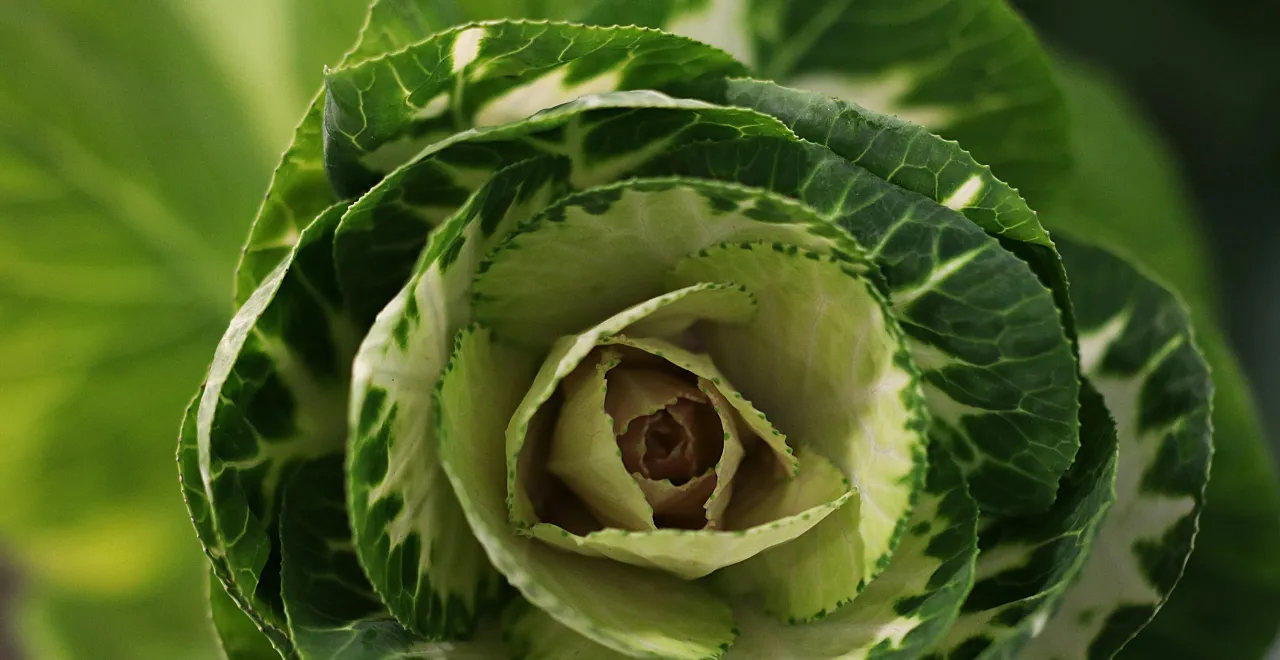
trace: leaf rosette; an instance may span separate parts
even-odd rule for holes
[[[1175,298],[1109,252],[1075,242],[1054,243],[1020,195],[958,145],[918,125],[864,108],[823,69],[833,32],[800,57],[776,37],[791,12],[722,27],[720,45],[751,43],[749,67],[719,48],[659,28],[705,37],[720,4],[655,3],[648,13],[608,2],[564,16],[592,24],[520,19],[437,25],[430,4],[383,2],[374,5],[361,43],[327,79],[276,174],[241,258],[237,313],[186,416],[179,455],[185,497],[214,573],[214,621],[231,655],[256,647],[289,658],[477,657],[704,658],[992,657],[1111,654],[1140,629],[1169,594],[1190,549],[1208,467],[1207,374]],[[1015,155],[1004,140],[1038,118],[1051,157],[1054,111],[955,102],[940,130],[972,141],[1030,191],[1048,187],[1057,165]],[[982,16],[1022,37],[1002,42],[1003,53],[1031,58],[1020,87],[1053,86],[1023,26],[1002,7]],[[1093,545],[1128,553],[1131,561],[1090,563]],[[920,75],[917,92],[928,98],[942,83]]]

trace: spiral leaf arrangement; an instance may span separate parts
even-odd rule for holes
[[[1209,375],[1177,298],[1123,259],[1084,240],[1049,234],[1010,180],[1033,200],[1050,194],[1066,163],[1061,101],[1034,38],[1001,2],[555,2],[522,18],[457,23],[447,2],[380,0],[345,63],[331,71],[276,172],[236,274],[239,309],[185,418],[179,454],[184,495],[211,565],[214,620],[229,656],[265,652],[291,658],[1073,658],[1110,657],[1149,621],[1174,587],[1191,548],[1210,464]]]

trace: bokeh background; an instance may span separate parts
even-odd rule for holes
[[[1252,384],[1273,447],[1280,449],[1280,123],[1276,115],[1280,100],[1280,3],[1268,0],[1124,0],[1075,0],[1068,2],[1021,0],[1015,3],[1038,30],[1043,40],[1079,60],[1090,64],[1128,96],[1128,105],[1148,122],[1153,139],[1162,140],[1169,174],[1180,186],[1183,199],[1177,201],[1208,242],[1214,279],[1209,285],[1216,293],[1228,333]]]
[[[203,611],[204,565],[179,496],[173,454],[181,413],[230,314],[230,280],[238,249],[276,160],[323,72],[353,40],[365,10],[361,0],[0,0],[0,660],[215,658]],[[1073,0],[1022,0],[1017,4],[1058,55],[1075,122],[1081,174],[1049,214],[1092,219],[1086,229],[1114,236],[1183,292],[1204,324],[1217,312],[1252,384],[1271,439],[1280,438],[1280,309],[1280,203],[1280,123],[1273,117],[1280,98],[1280,5],[1272,0]],[[1266,464],[1272,457],[1258,454],[1241,458]]]

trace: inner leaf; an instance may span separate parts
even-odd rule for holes
[[[618,449],[612,423],[604,409],[606,397],[606,374],[620,363],[617,350],[595,351],[562,381],[563,401],[551,440],[546,469],[550,477],[560,479],[594,517],[599,525],[631,530],[654,529],[653,511],[638,485],[628,474]],[[551,514],[567,506],[561,497],[551,501]],[[545,508],[537,514],[543,519],[548,515]]]
[[[723,505],[712,511],[710,497],[733,477],[743,452],[735,430],[730,432],[703,388],[703,383],[691,384],[689,374],[685,378],[653,367],[629,367],[625,365],[609,373],[605,408],[614,421],[615,434],[625,467],[639,485],[652,509],[657,526],[695,529],[717,525]]]
[[[625,345],[598,346],[561,383],[560,407],[548,406],[549,414],[557,417],[549,442],[544,479],[557,479],[564,484],[542,484],[544,492],[558,492],[560,496],[543,500],[537,518],[568,528],[646,530],[660,528],[702,529],[720,527],[722,516],[730,500],[731,485],[744,456],[744,441],[762,454],[773,455],[769,447],[750,431],[742,432],[737,417],[714,384],[650,352]],[[583,523],[583,509],[593,515],[594,523]],[[786,465],[769,472],[788,473]]]
[[[681,485],[702,474],[713,464],[723,445],[720,435],[719,420],[704,394],[685,379],[653,368],[624,365],[608,374],[605,409],[613,419],[617,442],[628,472],[653,480],[670,480],[673,485]]]
[[[533,420],[555,418],[555,424],[535,423],[524,449],[535,522],[527,532],[549,545],[578,554],[661,570],[685,579],[697,579],[794,540],[844,506],[853,496],[852,485],[832,462],[812,451],[804,458],[792,454],[783,435],[727,382],[707,356],[658,338],[633,339],[622,334],[599,336],[588,333],[597,343],[561,383]],[[554,351],[542,371],[561,370],[561,357]],[[568,337],[559,344],[577,343],[578,337]],[[736,484],[743,496],[733,499]],[[545,454],[545,470],[537,469]]]
[[[616,381],[615,402],[607,403],[605,394],[608,375],[617,363],[600,370],[586,383],[577,382],[596,371],[605,352],[600,347],[612,336],[631,329],[660,328],[681,332],[698,321],[742,322],[754,314],[754,301],[749,293],[731,283],[702,283],[663,295],[628,308],[580,334],[558,339],[507,427],[507,465],[509,514],[518,528],[527,529],[541,518],[538,512],[555,511],[558,526],[583,533],[600,527],[599,519],[564,480],[550,473],[552,441],[558,430],[560,472],[569,474],[569,481],[579,478],[569,464],[578,454],[600,455],[600,461],[584,464],[619,487],[615,493],[630,503],[630,526],[652,528],[652,519],[636,503],[647,501],[625,466],[617,439],[636,418],[657,414],[681,399],[680,392],[697,401],[712,401],[711,395],[699,388],[697,379],[684,374],[685,387],[674,390],[630,387],[633,383]],[[625,346],[607,348],[618,356],[627,355],[628,367],[674,374],[661,358]],[[635,472],[648,481],[654,481],[637,467]],[[569,451],[569,444],[577,443],[581,452]],[[615,427],[614,417],[624,421]],[[613,506],[600,501],[595,506]]]
[[[531,528],[533,536],[554,547],[588,557],[598,557],[645,568],[655,569],[686,579],[698,579],[736,564],[742,564],[779,546],[792,543],[824,522],[842,515],[857,515],[857,506],[849,503],[855,494],[850,483],[833,463],[816,452],[803,449],[798,453],[800,469],[794,479],[766,467],[772,460],[767,451],[754,453],[751,463],[735,481],[744,492],[755,491],[757,496],[737,498],[725,515],[727,530],[666,528],[637,532],[609,528],[578,534],[550,523],[538,523]]]

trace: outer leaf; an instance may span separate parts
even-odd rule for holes
[[[210,616],[220,647],[227,660],[277,660],[281,657],[269,640],[257,627],[252,620],[232,599],[218,578],[210,571],[208,583]]]
[[[1180,577],[1193,545],[1209,473],[1211,428],[1209,420],[1212,386],[1207,365],[1193,341],[1189,318],[1175,296],[1114,255],[1092,246],[1070,242],[1062,244],[1079,316],[1082,370],[1095,384],[1115,416],[1120,440],[1120,460],[1116,478],[1116,503],[1099,532],[1095,547],[1062,609],[1026,651],[1034,657],[1088,658],[1113,655],[1154,616]]]
[[[1037,203],[1052,198],[1070,163],[1065,104],[1046,57],[1030,29],[1003,0],[651,0],[644,2],[602,0],[586,11],[585,21],[602,24],[636,24],[665,29],[721,47],[752,67],[757,77],[828,95],[906,119],[957,141]]]
[[[650,27],[665,27],[676,13],[705,4],[702,0],[654,0],[642,3],[633,3],[621,0],[454,0],[375,0],[361,37],[355,57],[362,59],[401,49],[444,29],[471,21],[518,18],[568,20],[595,25],[638,25]],[[700,41],[710,42],[715,39],[686,34]],[[682,32],[668,27],[667,31]]]
[[[1266,657],[1273,647],[1280,624],[1280,567],[1274,559],[1280,555],[1280,494],[1274,460],[1247,382],[1236,357],[1219,328],[1207,320],[1196,324],[1196,338],[1209,360],[1214,383],[1212,417],[1214,451],[1210,477],[1193,552],[1178,585],[1150,625],[1121,651],[1119,658],[1161,658],[1183,653],[1189,658],[1213,660],[1223,652],[1223,640],[1231,640],[1231,652],[1242,658]],[[1250,539],[1248,544],[1239,543],[1242,535]],[[1231,631],[1222,637],[1213,631]]]
[[[717,46],[753,68],[758,77],[831,95],[915,122],[962,144],[1039,204],[1053,197],[1069,166],[1066,108],[1048,62],[1032,31],[1003,0],[647,0],[597,0],[590,2],[547,0],[459,2],[455,0],[379,0],[367,33],[387,34],[388,44],[400,47],[442,28],[431,26],[487,18],[522,16],[580,21],[597,25],[638,25],[666,30]]]
[[[323,138],[324,90],[320,89],[313,97],[306,112],[294,131],[293,138],[276,167],[242,250],[236,271],[235,298],[237,305],[242,305],[279,263],[286,258],[310,221],[338,199],[323,170]],[[430,4],[421,0],[407,0],[403,3],[377,2],[370,9],[358,44],[342,58],[343,65],[400,48],[461,21],[438,22],[439,16],[413,8],[414,29],[423,30],[420,37],[414,32],[400,29],[408,17],[402,12],[391,18],[385,5],[400,4],[405,11],[411,1],[426,7]],[[313,3],[294,23],[304,27],[298,42],[309,45],[325,32],[305,19],[321,15],[335,24],[332,18],[317,11]],[[245,65],[249,70],[262,65],[260,61]]]
[[[241,253],[240,261],[236,268],[235,303],[242,306],[279,265],[286,260],[310,222],[328,207],[340,201],[323,174],[323,150],[321,132],[323,109],[322,98],[316,97],[296,129],[293,139],[272,176],[270,184]]]
[[[279,263],[287,257],[312,219],[329,206],[338,202],[339,197],[325,174],[323,144],[324,90],[320,89],[312,98],[306,111],[294,130],[293,137],[271,176],[269,185],[243,246],[236,270],[235,303],[242,305]],[[354,61],[363,53],[358,45],[342,59],[343,63]],[[309,41],[312,34],[307,34],[302,41]]]
[[[265,626],[283,631],[283,615],[280,604],[276,528],[280,485],[294,463],[341,451],[344,438],[341,419],[356,331],[345,318],[331,263],[332,238],[342,207],[333,207],[311,224],[292,253],[237,314],[219,346],[197,409],[195,429],[200,482],[211,523],[206,529],[196,526],[215,564],[225,563],[228,589],[240,595]],[[198,521],[203,512],[193,506],[192,514]]]
[[[990,522],[983,530],[980,539],[982,550],[976,565],[976,583],[964,605],[962,613],[938,650],[947,658],[1018,658],[1028,640],[1040,633],[1068,595],[1090,555],[1097,547],[1097,533],[1115,499],[1116,466],[1119,454],[1115,424],[1100,394],[1086,381],[1081,395],[1082,449],[1071,469],[1064,477],[1057,501],[1047,513],[1025,518],[1007,518]]]
[[[885,180],[960,212],[1030,264],[1043,283],[1053,291],[1069,335],[1073,327],[1065,272],[1045,229],[1017,191],[993,175],[988,165],[981,164],[956,142],[945,140],[912,123],[816,92],[784,87],[768,82],[749,80],[723,80],[692,84],[685,93],[711,102],[753,108],[783,121],[801,138],[830,147],[832,151]]]
[[[200,472],[199,445],[197,437],[197,412],[204,390],[203,385],[188,406],[182,425],[177,458],[183,497],[199,540],[206,551],[208,580],[208,607],[215,635],[227,660],[251,660],[258,658],[292,657],[294,650],[286,631],[277,625],[269,625],[245,595],[237,589],[227,589],[234,581],[225,555],[217,551],[220,545],[211,507]]]
[[[694,660],[719,657],[735,635],[730,609],[695,584],[606,560],[590,559],[563,552],[541,542],[516,535],[507,515],[503,442],[504,427],[534,376],[533,360],[495,343],[487,330],[472,327],[459,335],[456,349],[437,392],[441,458],[471,526],[492,562],[528,600],[563,624],[619,652]]]
[[[470,320],[469,293],[475,266],[487,245],[544,206],[555,191],[563,188],[567,174],[563,162],[549,157],[522,162],[494,176],[457,214],[436,232],[416,271],[367,334],[354,361],[349,425],[348,470],[348,502],[359,559],[391,613],[406,626],[428,637],[467,636],[498,595],[500,580],[473,539],[434,450],[437,443],[431,393],[448,358],[453,334]]]
[[[799,2],[768,0],[754,4],[761,76],[796,87],[822,92],[913,121],[966,146],[1003,179],[1022,189],[1033,202],[1051,198],[1068,164],[1066,113],[1062,96],[1055,83],[1049,64],[1033,33],[1003,0],[902,1],[898,0]]]
[[[194,397],[189,403],[185,412],[180,430],[177,458],[182,495],[198,539],[204,548],[216,547],[218,543],[217,532],[213,522],[210,501],[205,490],[200,470],[199,445],[197,434],[197,418],[198,406],[205,390],[203,383]],[[211,569],[215,571],[214,578],[220,572],[225,580],[231,580],[224,559],[216,555],[209,555]]]
[[[357,62],[404,49],[433,35],[469,21],[484,18],[498,18],[502,16],[471,16],[457,0],[374,0],[371,4],[357,44],[348,55],[347,62]]]
[[[465,26],[442,32],[399,52],[331,72],[326,75],[325,158],[327,174],[340,194],[353,196],[365,191],[419,149],[445,136],[469,129],[515,121],[586,94],[633,89],[656,89],[707,75],[735,75],[746,70],[721,51],[684,38],[637,28],[600,28],[566,24],[507,21]]]
[[[575,0],[374,0],[357,48],[351,57],[355,61],[403,49],[448,28],[472,21],[520,18],[562,20],[573,20],[596,5],[603,4],[597,0],[582,2]]]
[[[1280,530],[1280,487],[1247,385],[1213,315],[1212,285],[1203,239],[1166,147],[1118,90],[1091,72],[1071,64],[1060,69],[1071,107],[1079,175],[1062,195],[1062,203],[1046,209],[1046,221],[1141,255],[1142,261],[1183,296],[1190,307],[1198,344],[1204,349],[1213,371],[1215,398],[1212,416],[1215,450],[1211,475],[1195,549],[1177,589],[1150,626],[1120,654],[1125,658],[1187,657],[1209,660],[1224,656],[1256,659],[1272,648],[1280,618]],[[1244,534],[1251,542],[1239,543]]]
[[[453,659],[492,658],[500,649],[495,638],[437,643],[424,642],[401,627],[388,613],[361,571],[351,547],[343,487],[343,467],[341,457],[333,456],[304,464],[291,477],[286,487],[281,518],[283,596],[292,634],[301,660],[382,660],[389,657],[416,657]]]
[[[731,139],[743,135],[791,135],[777,120],[749,110],[713,107],[701,102],[676,99],[654,92],[617,92],[584,97],[516,123],[488,129],[455,134],[432,145],[408,165],[391,174],[350,207],[339,229],[336,252],[340,282],[361,318],[372,319],[408,278],[431,229],[452,214],[494,171],[516,162],[540,155],[557,155],[569,161],[569,184],[576,189],[613,181],[665,150],[695,141]]]
[[[412,643],[414,638],[388,615],[384,606],[370,587],[349,545],[350,536],[343,487],[342,456],[335,455],[303,463],[291,473],[283,487],[280,515],[281,575],[282,597],[291,635],[300,660],[326,658],[384,658]]]
[[[646,166],[645,172],[706,177],[764,187],[800,200],[848,231],[865,247],[883,274],[900,323],[910,337],[913,356],[924,373],[925,392],[939,427],[934,434],[953,445],[968,475],[975,498],[990,511],[1035,511],[1053,502],[1059,476],[1075,456],[1077,367],[1049,294],[1026,265],[956,211],[881,179],[823,146],[762,137],[678,149]],[[812,117],[795,125],[807,135],[817,134],[884,172],[893,158],[941,172],[939,179],[960,187],[953,193],[942,187],[927,191],[960,207],[960,191],[967,197],[968,211],[983,219],[989,231],[999,225],[1030,239],[1044,234],[1017,195],[977,169],[959,168],[965,175],[944,173],[960,161],[944,144],[914,128],[872,116],[864,121],[858,110],[799,96],[812,106],[785,103],[793,92],[779,89],[775,98],[762,87],[754,102],[774,112],[782,104],[795,117]],[[835,123],[820,130],[820,115]],[[978,181],[981,190],[968,187],[962,181]],[[913,145],[915,155],[896,150]],[[1054,259],[1051,247],[1036,247]],[[1036,226],[1032,233],[1023,223],[1027,219]],[[888,181],[905,184],[897,174]]]

